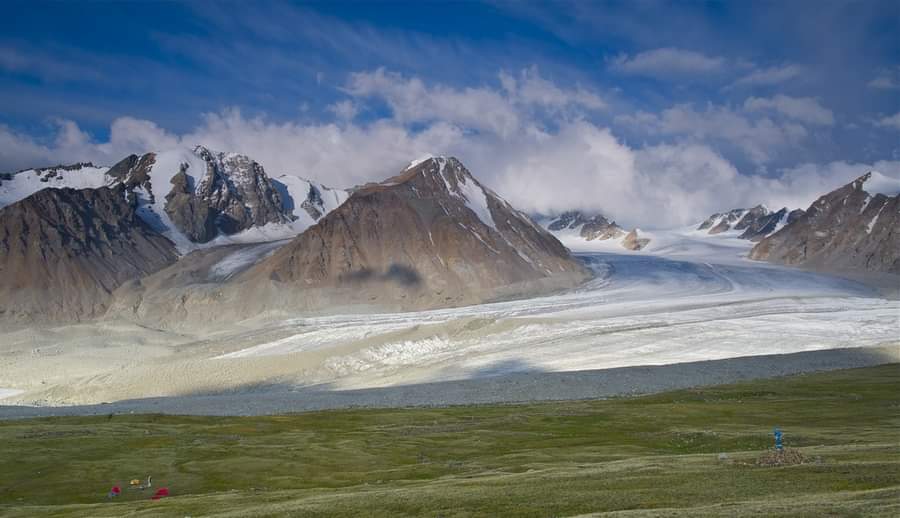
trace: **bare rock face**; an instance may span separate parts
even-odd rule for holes
[[[623,240],[622,245],[626,248],[630,250],[637,251],[642,249],[648,245],[651,239],[645,238],[640,238],[637,229],[634,229],[628,233]]]
[[[580,211],[568,211],[561,214],[548,225],[548,230],[553,231],[560,231],[566,229],[575,229],[585,224],[587,221],[584,216]]]
[[[181,232],[187,236],[191,241],[203,243],[213,239],[218,233],[217,221],[218,213],[205,199],[195,195],[189,177],[186,173],[186,169],[183,165],[178,173],[171,179],[172,189],[165,197],[165,210],[171,220]]]
[[[627,233],[614,222],[611,222],[601,215],[598,214],[585,222],[581,229],[580,235],[588,241],[597,239],[602,240],[620,238]]]
[[[614,241],[626,249],[633,250],[640,250],[650,242],[649,238],[642,238],[636,241],[636,237],[632,240],[626,240],[630,234],[615,222],[608,219],[601,214],[596,214],[589,218],[579,211],[568,211],[554,218],[548,223],[544,220],[548,230],[561,239],[565,240],[570,246],[576,247],[580,246],[580,240],[589,241]],[[637,234],[636,228],[631,233]]]
[[[900,195],[870,194],[865,190],[866,182],[871,179],[873,173],[868,173],[854,181],[817,199],[805,212],[779,231],[760,241],[751,251],[750,258],[785,264],[839,270],[900,273]]]
[[[738,238],[754,241],[759,241],[777,230],[786,224],[798,218],[804,212],[799,209],[792,211],[786,208],[773,212],[761,204],[749,209],[736,209],[723,213],[715,213],[702,223],[696,230],[707,230],[708,234],[714,235],[730,231],[742,231]]]
[[[155,206],[160,195],[164,201],[163,210],[177,231],[195,243],[205,243],[222,234],[228,235],[254,227],[260,227],[270,223],[289,223],[292,219],[275,185],[258,163],[242,154],[213,152],[198,145],[189,160],[168,158],[162,161],[157,153],[147,153],[141,156],[131,155],[110,168],[106,174],[117,184],[122,184],[143,206]]]
[[[259,164],[246,156],[234,153],[213,153],[205,148],[199,147],[194,151],[207,162],[207,172],[196,187],[195,196],[215,214],[215,223],[224,233],[229,234],[255,226],[262,226],[268,223],[286,223],[291,220],[285,212],[279,193]],[[202,242],[213,236],[200,236],[198,241]]]
[[[431,307],[464,304],[573,286],[587,278],[590,274],[555,238],[481,184],[454,158],[439,157],[426,160],[381,184],[369,184],[355,191],[348,200],[273,255],[242,274],[239,280],[245,282],[272,281],[284,290],[321,289],[343,291],[341,299],[351,303],[366,302],[404,307]]]
[[[103,313],[109,301],[109,294],[126,281],[158,270],[175,261],[177,256],[171,242],[154,232],[137,216],[133,205],[127,202],[124,187],[94,189],[45,189],[0,210],[0,318],[23,321],[46,320],[77,320],[94,317]]]

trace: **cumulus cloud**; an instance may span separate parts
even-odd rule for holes
[[[716,72],[724,67],[726,61],[722,58],[708,56],[702,53],[688,50],[667,47],[641,52],[633,56],[621,54],[611,61],[611,67],[618,72],[637,75],[658,76]]]
[[[824,107],[815,99],[807,97],[799,98],[779,94],[770,98],[762,98],[752,97],[747,99],[744,104],[744,108],[749,111],[755,111],[774,110],[783,114],[790,118],[810,124],[830,126],[834,125],[834,116],[832,111]]]
[[[522,210],[549,213],[572,209],[600,211],[624,225],[648,228],[692,224],[715,211],[758,204],[805,206],[817,196],[851,180],[873,166],[860,164],[807,165],[768,176],[742,174],[711,144],[723,134],[735,142],[752,142],[751,152],[763,155],[803,136],[802,127],[764,118],[750,119],[746,113],[711,105],[702,110],[682,104],[660,114],[640,113],[632,117],[652,130],[675,137],[675,141],[638,147],[627,144],[613,130],[578,114],[605,106],[599,97],[584,89],[561,86],[528,69],[515,74],[500,73],[497,85],[466,89],[453,88],[381,70],[353,75],[347,84],[347,104],[334,104],[337,122],[279,122],[261,116],[249,117],[236,108],[205,115],[194,129],[177,135],[150,121],[126,117],[113,121],[108,137],[100,142],[70,121],[57,121],[54,135],[45,142],[0,126],[0,163],[2,170],[87,160],[110,165],[128,154],[203,143],[210,148],[245,153],[261,163],[270,174],[296,174],[342,188],[395,175],[413,158],[429,153],[458,156],[481,181]],[[387,105],[389,112],[380,119],[364,121],[351,117],[368,103]],[[900,176],[899,162],[884,162],[874,166]]]
[[[750,72],[738,79],[730,85],[730,88],[750,86],[769,86],[783,83],[789,81],[798,77],[805,73],[805,68],[799,65],[793,64],[787,64],[766,68],[755,68]]]
[[[748,159],[757,164],[764,164],[772,160],[780,151],[799,142],[809,134],[803,126],[786,121],[777,121],[767,117],[752,118],[746,114],[728,107],[709,104],[703,109],[697,109],[693,104],[679,104],[657,113],[639,112],[633,115],[618,116],[617,121],[651,134],[679,137],[698,143],[718,142],[727,144],[741,151]]]

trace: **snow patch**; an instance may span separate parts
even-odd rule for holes
[[[78,169],[70,170],[57,169],[54,177],[49,170],[55,168],[47,168],[43,171],[32,169],[23,171],[13,174],[10,180],[0,179],[0,208],[21,200],[45,188],[71,188],[76,189],[97,188],[110,185],[111,179],[105,175],[109,167],[84,166]],[[46,182],[40,181],[46,178]]]
[[[884,203],[879,209],[867,226],[866,233],[870,235],[881,213],[887,204],[888,203]]]
[[[487,195],[482,187],[481,187],[473,180],[464,176],[460,175],[457,182],[459,192],[466,201],[466,205],[483,223],[491,228],[495,231],[499,232],[496,225],[489,207],[488,202]]]
[[[413,168],[435,157],[435,156],[429,153],[422,156],[410,162],[404,170],[405,171]]]

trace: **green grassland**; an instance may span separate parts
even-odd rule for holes
[[[183,417],[140,415],[0,421],[0,516],[442,516],[564,516],[602,514],[681,516],[727,515],[900,516],[900,364],[889,365],[610,400],[422,409],[350,410],[267,417]],[[786,446],[799,449],[811,462],[793,466],[761,467],[754,462],[771,444],[774,424],[784,429]],[[128,490],[128,480],[153,475],[154,487],[169,487],[172,497],[150,502],[151,491]],[[111,501],[105,495],[114,483],[123,486],[123,495]]]

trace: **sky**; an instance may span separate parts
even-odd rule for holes
[[[667,2],[663,1],[485,2],[45,2],[34,0],[0,3],[0,172],[79,161],[111,165],[129,154],[200,144],[212,149],[245,153],[261,163],[270,175],[294,174],[340,188],[388,178],[415,159],[428,154],[457,156],[478,179],[519,208],[534,213],[552,214],[571,209],[601,212],[625,225],[652,228],[691,224],[716,211],[761,204],[796,208],[872,169],[900,178],[900,2],[892,1]]]

